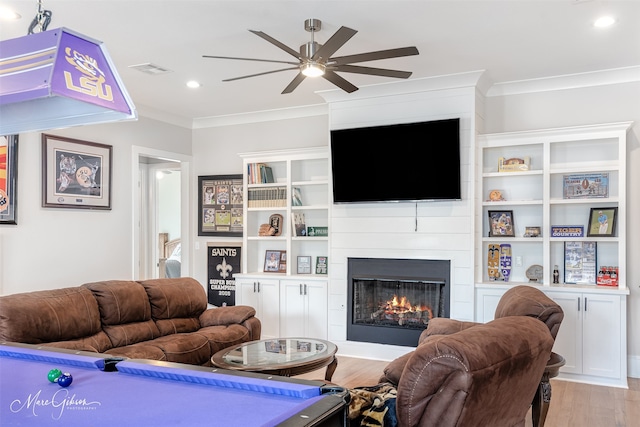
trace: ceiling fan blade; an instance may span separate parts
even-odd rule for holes
[[[237,80],[264,75],[290,70],[299,70],[299,67],[290,67],[292,68],[287,68],[270,71],[264,72],[248,75],[232,78],[221,80],[224,82],[234,81]]]
[[[341,65],[336,67],[330,67],[331,70],[340,72],[344,72],[360,74],[373,75],[387,77],[400,78],[405,79],[411,76],[412,72],[403,71],[377,68],[348,65]]]
[[[234,57],[221,56],[203,55],[204,58],[223,59],[239,60],[254,61],[264,62],[275,63],[281,63],[294,65],[298,65],[300,63],[296,62],[287,61],[271,60],[252,58]]]
[[[258,36],[273,44],[291,55],[299,59],[301,57],[300,53],[294,50],[275,39],[261,31],[249,30],[249,31]]]
[[[329,61],[329,65],[340,65],[384,59],[402,57],[407,56],[418,55],[419,53],[416,47],[403,47],[405,48],[400,48],[377,51],[332,58]]]
[[[289,84],[283,91],[281,94],[285,94],[293,92],[298,85],[304,80],[306,76],[304,75],[305,74],[299,73]]]
[[[338,31],[331,36],[312,57],[313,60],[317,60],[323,58],[326,60],[341,47],[352,37],[357,33],[357,31],[347,27],[342,26]]]
[[[326,70],[323,76],[324,78],[348,93],[351,93],[359,89],[358,88],[334,72],[330,70]]]

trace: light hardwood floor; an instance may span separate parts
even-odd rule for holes
[[[552,398],[546,422],[544,427],[640,427],[640,379],[629,378],[629,388],[625,389],[599,386],[572,382],[556,379],[551,379],[552,389]],[[334,383],[350,388],[377,384],[385,366],[389,362],[338,356],[338,365],[332,379]],[[325,370],[321,369],[295,378],[323,379]],[[527,418],[526,427],[532,427],[530,414]]]

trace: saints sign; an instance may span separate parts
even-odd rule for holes
[[[232,243],[227,244],[221,243],[208,243],[208,303],[217,306],[231,306],[235,305],[235,292],[236,288],[234,274],[241,272],[241,245]]]

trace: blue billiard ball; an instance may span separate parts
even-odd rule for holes
[[[71,384],[73,380],[71,374],[67,373],[63,373],[63,374],[59,376],[57,380],[58,384],[62,387],[67,387]]]

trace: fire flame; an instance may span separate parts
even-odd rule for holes
[[[397,295],[394,295],[393,299],[389,301],[386,301],[386,304],[384,308],[386,314],[395,314],[411,312],[427,312],[426,318],[430,319],[433,318],[433,314],[431,308],[427,306],[423,305],[411,305],[410,301],[403,295],[399,300]]]

